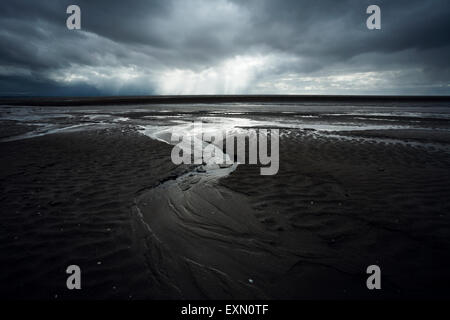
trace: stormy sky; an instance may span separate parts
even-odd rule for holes
[[[394,94],[450,95],[450,1],[399,0],[377,1],[323,0],[312,1],[290,0],[132,0],[122,1],[100,0],[53,1],[49,0],[2,0],[0,6],[0,96],[54,96],[188,94]],[[81,9],[81,30],[68,30],[66,26],[66,7],[76,3]],[[381,30],[368,30],[366,26],[366,7],[376,3],[381,9]]]

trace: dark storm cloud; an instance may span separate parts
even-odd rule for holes
[[[213,93],[304,93],[449,94],[450,90],[450,69],[447,61],[450,54],[450,6],[448,1],[339,1],[259,0],[239,1],[235,0],[85,1],[47,1],[5,0],[0,6],[0,95],[104,94]],[[65,25],[66,9],[71,3],[81,6],[82,31],[68,30]],[[368,30],[365,25],[367,16],[366,7],[371,4],[380,5],[382,13],[382,30]]]

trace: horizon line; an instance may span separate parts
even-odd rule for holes
[[[67,105],[113,104],[127,104],[140,103],[145,104],[166,103],[170,104],[175,103],[223,103],[246,102],[260,103],[269,102],[324,102],[329,101],[342,102],[346,101],[359,102],[382,101],[386,102],[431,101],[450,101],[450,95],[354,95],[329,95],[317,94],[313,95],[293,94],[220,94],[206,94],[204,95],[130,95],[88,96],[0,96],[0,105],[22,105],[41,106],[46,105],[50,106]]]

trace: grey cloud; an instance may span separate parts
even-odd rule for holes
[[[182,0],[76,1],[82,11],[82,31],[72,31],[65,28],[66,8],[72,1],[43,1],[7,0],[2,2],[0,13],[0,82],[2,95],[15,94],[43,95],[54,94],[86,95],[99,94],[152,94],[185,92],[160,81],[173,81],[173,71],[180,77],[180,87],[184,81],[198,93],[202,93],[202,83],[219,82],[212,88],[225,88],[220,82],[230,78],[226,73],[230,68],[226,61],[243,61],[244,65],[231,71],[237,82],[245,79],[246,83],[238,83],[239,92],[216,92],[221,93],[286,93],[279,88],[289,88],[289,93],[358,93],[360,74],[377,72],[377,77],[383,77],[383,71],[387,80],[370,89],[374,93],[396,93],[449,94],[450,71],[447,60],[450,55],[450,3],[444,0],[428,1],[380,0],[376,2],[382,9],[382,30],[370,31],[365,26],[367,5],[375,4],[372,0],[352,1],[247,0]],[[348,81],[342,86],[335,85],[339,75],[356,74],[354,82]],[[258,63],[235,57],[254,57]],[[327,89],[327,81],[333,81],[333,88]],[[238,72],[248,72],[247,76],[239,77]]]

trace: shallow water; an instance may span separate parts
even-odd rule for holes
[[[423,128],[437,130],[450,130],[450,107],[444,103],[414,104],[409,103],[397,104],[388,103],[381,105],[371,105],[319,104],[315,103],[305,104],[267,104],[229,103],[227,104],[139,105],[121,106],[39,107],[32,107],[0,106],[0,121],[11,121],[21,124],[39,126],[26,134],[22,134],[16,137],[6,137],[1,141],[8,141],[34,137],[66,130],[80,129],[107,124],[128,124],[134,126],[146,127],[146,133],[169,131],[169,128],[187,133],[187,126],[194,121],[202,121],[204,130],[212,131],[216,130],[235,131],[239,128],[262,127],[304,129],[312,129],[320,131],[343,131]],[[153,133],[153,137],[166,141],[166,138],[156,137]]]

